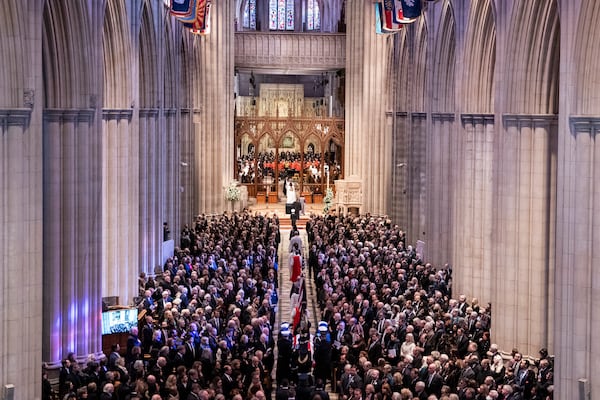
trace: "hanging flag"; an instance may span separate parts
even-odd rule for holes
[[[210,34],[210,12],[209,14],[210,8],[210,0],[209,0],[207,4],[207,9],[205,17],[205,21],[204,28],[202,29],[190,29],[190,33],[198,35],[203,36]]]
[[[379,34],[383,34],[382,24],[383,18],[382,19],[383,11],[382,4],[378,2],[374,4],[375,8],[375,23],[376,33]]]
[[[395,22],[401,24],[408,24],[412,23],[417,20],[415,19],[417,18],[408,18],[404,16],[402,9],[402,0],[393,0],[394,14],[393,13],[394,21]]]
[[[406,18],[418,18],[421,14],[421,0],[400,0],[402,7],[403,16]]]
[[[382,0],[383,18],[382,24],[382,28],[384,32],[395,32],[399,31],[403,26],[399,23],[395,22],[394,14],[395,10],[394,5],[394,0]]]
[[[296,282],[296,280],[300,277],[302,270],[302,265],[301,256],[296,254],[293,258],[292,271],[291,282]]]
[[[198,7],[196,15],[196,19],[192,22],[188,23],[184,23],[184,26],[192,30],[192,33],[199,34],[205,34],[207,29],[209,18],[209,13],[211,2],[210,0],[198,0]]]
[[[196,0],[171,0],[170,8],[170,12],[172,16],[186,18],[192,16],[195,11]]]
[[[190,15],[186,16],[176,16],[178,20],[185,24],[191,24],[195,23],[200,16],[203,20],[207,0],[191,0],[192,4],[193,11]]]

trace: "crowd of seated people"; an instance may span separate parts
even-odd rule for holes
[[[276,216],[270,217],[255,215],[245,212],[197,218],[193,227],[185,227],[182,233],[182,246],[155,277],[140,276],[140,289],[143,300],[138,307],[145,312],[144,325],[132,330],[125,350],[113,345],[113,351],[103,360],[90,359],[81,369],[74,359],[66,359],[60,373],[60,399],[174,400],[247,399],[265,400],[271,396],[271,373],[274,362],[274,347],[273,326],[278,299],[277,292],[277,250],[280,239],[279,222]],[[43,400],[51,398],[46,391]]]
[[[264,163],[257,162],[254,157],[254,152],[249,154],[240,156],[237,160],[238,168],[239,181],[242,183],[255,183],[257,177],[261,177],[264,170]]]
[[[281,180],[287,177],[291,177],[303,170],[306,177],[309,183],[321,183],[323,174],[322,171],[323,153],[305,152],[303,155],[299,152],[284,151],[278,154],[278,161],[273,151],[267,152],[251,153],[241,156],[237,159],[239,179],[241,183],[261,183],[264,176],[274,176],[276,162]],[[341,166],[336,160],[330,161],[330,153],[325,153],[325,163],[330,166],[331,179],[337,179],[341,173]]]
[[[552,360],[545,349],[540,350],[540,357],[533,362],[525,360],[516,348],[508,361],[503,358],[496,345],[490,342],[491,306],[478,304],[477,298],[468,302],[465,295],[454,297],[452,291],[452,268],[447,265],[437,269],[421,260],[415,249],[405,244],[405,234],[387,218],[367,215],[359,217],[312,216],[307,228],[310,246],[309,266],[314,277],[322,322],[315,342],[314,356],[322,366],[324,356],[329,356],[331,360],[324,371],[315,369],[312,384],[330,382],[340,399],[361,400],[381,399],[476,400],[498,399],[505,400],[546,400],[552,398],[553,384]],[[310,400],[324,399],[321,395]]]
[[[543,348],[537,360],[526,360],[515,348],[510,359],[503,359],[497,346],[490,341],[491,307],[452,293],[452,268],[447,265],[437,268],[422,261],[414,248],[406,245],[404,233],[387,218],[367,215],[356,217],[312,216],[307,225],[309,243],[308,274],[314,279],[320,319],[315,334],[311,335],[306,292],[301,285],[293,285],[290,295],[297,299],[300,318],[280,326],[277,338],[273,333],[277,303],[277,250],[280,239],[279,220],[245,212],[210,217],[199,216],[193,227],[184,227],[181,247],[154,278],[141,278],[142,309],[146,311],[145,322],[140,330],[132,330],[124,350],[115,345],[105,360],[91,360],[81,368],[71,356],[64,360],[60,375],[61,399],[103,399],[259,400],[270,399],[274,389],[276,400],[329,400],[326,384],[343,400],[473,400],[552,400],[553,382],[553,360]],[[271,372],[276,364],[276,383],[271,382]]]

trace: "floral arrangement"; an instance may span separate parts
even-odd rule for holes
[[[225,196],[228,201],[234,202],[240,200],[241,192],[238,186],[236,181],[233,181],[226,187],[225,192]]]
[[[324,211],[324,212],[326,215],[329,211],[334,198],[334,194],[332,189],[327,187],[325,196],[323,200],[325,204]]]

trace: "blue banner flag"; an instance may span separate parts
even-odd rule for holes
[[[421,0],[399,0],[402,6],[402,10],[404,18],[418,18],[421,14]]]
[[[374,4],[375,8],[375,23],[376,33],[378,34],[382,34],[384,33],[382,29],[382,17],[383,11],[381,3],[380,4],[379,2]]]
[[[173,16],[180,17],[189,17],[193,14],[194,10],[194,6],[197,0],[171,0],[171,7],[170,11]]]
[[[417,19],[415,18],[408,18],[404,16],[402,9],[402,0],[393,0],[393,6],[394,10],[393,17],[395,23],[402,24],[408,24],[412,23]]]

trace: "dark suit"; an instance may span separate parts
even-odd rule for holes
[[[195,361],[199,360],[199,350],[192,341],[189,341],[185,343],[185,345],[186,351],[183,357],[184,364],[186,368],[190,369]]]
[[[293,353],[291,341],[287,339],[282,337],[277,341],[278,357],[276,375],[276,379],[279,384],[282,379],[290,377],[291,371],[291,365],[292,351]]]
[[[218,334],[222,334],[222,330],[224,321],[224,319],[220,317],[218,318],[212,318],[209,322],[213,327],[217,329]]]
[[[415,393],[415,397],[419,399],[420,400],[427,400],[427,398],[428,396],[426,391],[425,390],[419,393]]]
[[[236,386],[236,382],[233,377],[233,376],[225,374],[222,375],[223,392],[226,397],[226,398],[230,398],[230,393],[232,389]]]
[[[289,386],[284,386],[286,387],[281,387],[277,388],[276,393],[276,400],[288,400],[289,396]]]
[[[467,336],[463,334],[462,336],[458,337],[457,338],[457,356],[460,358],[464,358],[466,355],[468,351],[469,340]]]
[[[311,396],[311,400],[316,394],[319,394],[322,400],[330,400],[329,394],[324,390],[322,389],[315,388],[312,392],[310,398]]]
[[[370,343],[368,349],[368,357],[369,361],[374,365],[377,365],[378,360],[382,357],[382,348],[381,341],[378,339],[377,341],[373,342]]]
[[[442,376],[437,372],[430,375],[425,382],[426,386],[425,390],[429,395],[434,394],[439,398],[441,397],[441,393],[442,387],[444,383]]]

